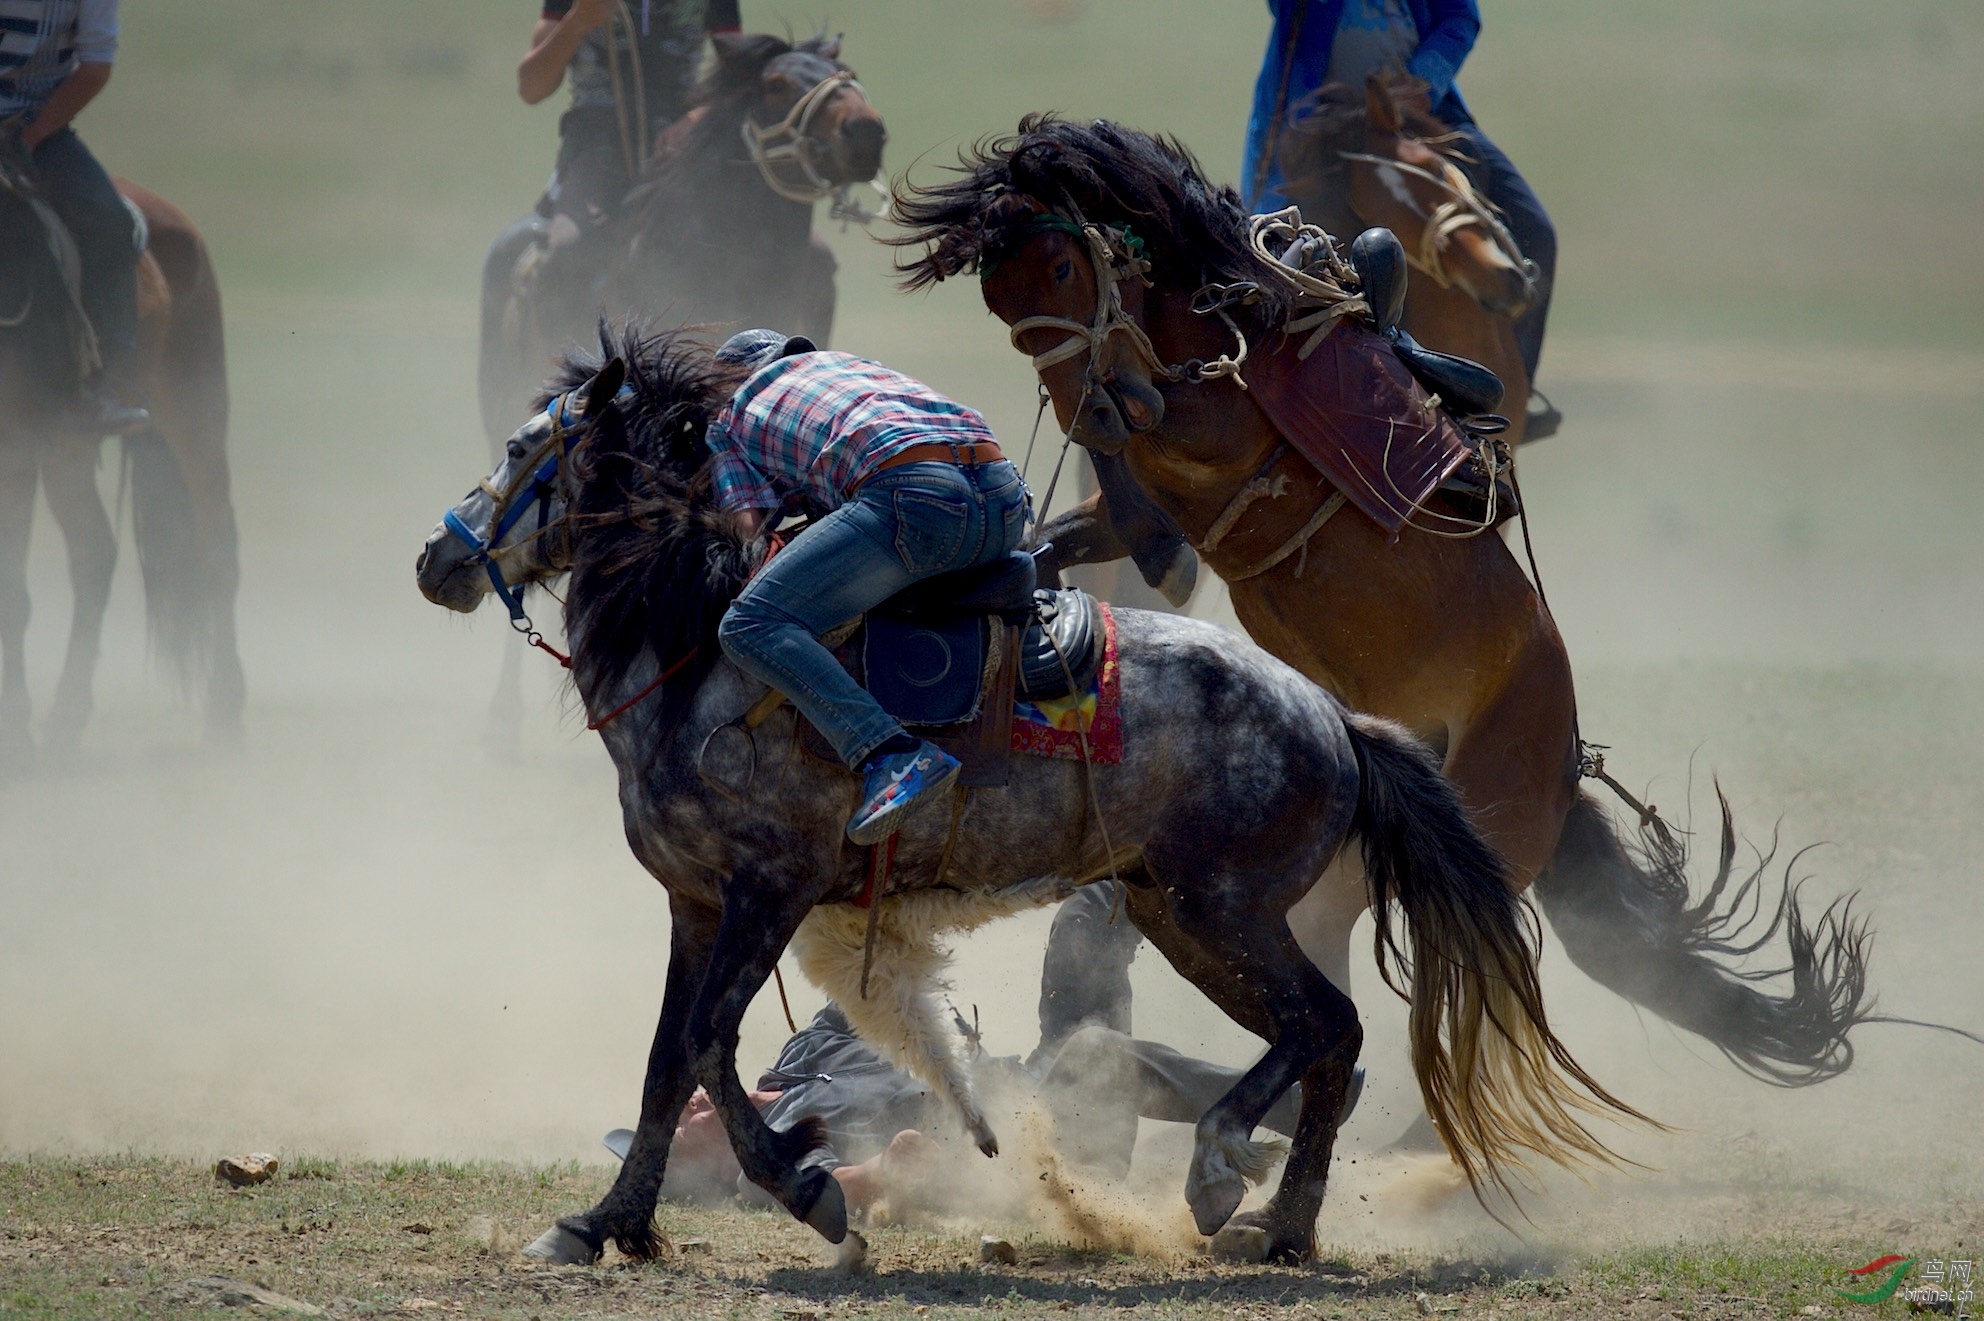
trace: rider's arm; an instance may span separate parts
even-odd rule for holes
[[[45,140],[69,125],[76,115],[100,93],[111,79],[112,64],[91,62],[80,64],[52,93],[31,122],[21,131],[21,143],[30,153]]]
[[[84,0],[78,5],[74,46],[77,67],[54,90],[21,134],[22,146],[30,152],[65,127],[103,90],[110,80],[118,41],[118,0]]]
[[[1450,91],[1461,66],[1473,46],[1482,24],[1476,0],[1428,0],[1427,21],[1422,27],[1419,46],[1407,64],[1408,72],[1428,83],[1430,105],[1437,105]]]
[[[517,72],[519,97],[527,104],[537,104],[552,95],[562,82],[565,71],[585,36],[608,21],[610,0],[571,0],[564,4],[551,0],[533,31],[528,53],[520,63]]]
[[[769,479],[753,465],[719,418],[708,427],[705,436],[710,458],[708,467],[717,506],[730,513],[744,536],[755,536],[771,512],[780,508],[783,502]]]

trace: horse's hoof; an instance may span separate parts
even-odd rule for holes
[[[1212,1236],[1209,1246],[1210,1253],[1215,1259],[1246,1264],[1259,1264],[1267,1259],[1270,1242],[1268,1231],[1252,1225],[1229,1223]]]
[[[1191,546],[1181,540],[1177,545],[1174,554],[1161,579],[1155,586],[1169,604],[1176,608],[1182,608],[1188,603],[1196,586],[1199,563],[1198,556]]]
[[[1245,1195],[1245,1181],[1235,1172],[1196,1186],[1187,1186],[1187,1200],[1201,1236],[1212,1237],[1225,1226],[1239,1206]]]
[[[814,1169],[809,1177],[817,1182],[813,1197],[797,1217],[832,1244],[842,1244],[849,1235],[847,1212],[844,1196],[838,1182],[825,1170]]]
[[[598,1261],[601,1254],[577,1234],[561,1225],[554,1225],[522,1250],[524,1256],[557,1265],[589,1265]]]

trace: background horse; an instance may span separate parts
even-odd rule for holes
[[[1725,802],[1720,867],[1703,900],[1691,902],[1684,849],[1658,829],[1630,848],[1594,798],[1578,793],[1582,754],[1569,658],[1544,602],[1498,535],[1444,536],[1408,521],[1395,538],[1354,510],[1331,517],[1332,483],[1288,445],[1251,393],[1205,367],[1280,337],[1295,302],[1285,269],[1257,254],[1237,195],[1210,184],[1184,147],[1101,121],[1088,126],[1031,115],[1016,135],[968,151],[956,179],[898,191],[910,288],[976,269],[987,306],[1013,328],[1074,439],[1121,462],[1227,583],[1238,619],[1254,639],[1356,708],[1396,719],[1437,752],[1481,829],[1509,862],[1512,884],[1532,883],[1575,964],[1600,982],[1710,1041],[1746,1071],[1775,1082],[1800,1085],[1835,1075],[1851,1064],[1850,1028],[1865,1020],[1865,927],[1836,906],[1808,925],[1789,887],[1764,912],[1761,935],[1743,929],[1767,860],[1729,895],[1735,842]],[[1349,934],[1363,904],[1356,885],[1322,885],[1291,917],[1305,948],[1337,985],[1347,985]],[[1124,555],[1106,505],[1091,502],[1042,531],[1063,564]],[[1782,931],[1790,988],[1775,994],[1740,962]]]
[[[1016,757],[1008,786],[914,820],[896,837],[890,886],[872,898],[895,918],[870,930],[917,929],[916,942],[875,951],[884,984],[868,997],[857,922],[809,921],[818,905],[844,906],[875,884],[867,857],[844,843],[851,775],[800,753],[796,716],[743,723],[766,691],[723,658],[715,635],[726,608],[772,548],[741,536],[698,476],[707,458],[702,433],[738,377],[714,368],[708,349],[675,338],[643,343],[631,336],[602,370],[574,366],[562,394],[514,435],[497,470],[451,511],[421,551],[416,578],[427,598],[458,611],[569,569],[566,618],[574,683],[618,770],[628,842],[670,896],[672,954],[635,1139],[614,1187],[596,1207],[547,1231],[533,1251],[560,1260],[595,1260],[608,1237],[637,1257],[657,1251],[652,1219],[678,1114],[697,1082],[712,1096],[746,1176],[835,1243],[847,1234],[842,1193],[826,1171],[795,1164],[820,1139],[816,1125],[771,1131],[743,1092],[734,1063],[740,1021],[788,943],[809,922],[807,966],[865,1036],[955,1103],[982,1151],[997,1151],[938,1010],[929,948],[939,932],[1051,900],[1120,872],[1128,916],[1181,973],[1269,1049],[1199,1123],[1186,1194],[1202,1234],[1217,1231],[1270,1160],[1250,1132],[1289,1084],[1304,1084],[1298,1130],[1286,1173],[1260,1220],[1275,1258],[1310,1256],[1338,1118],[1362,1037],[1355,1006],[1302,955],[1283,917],[1354,838],[1366,863],[1327,874],[1378,912],[1380,968],[1411,997],[1415,1067],[1427,1103],[1470,1178],[1495,1183],[1527,1154],[1568,1161],[1610,1158],[1577,1119],[1580,1112],[1632,1114],[1581,1071],[1548,1028],[1536,980],[1534,925],[1425,749],[1389,723],[1346,714],[1328,694],[1223,628],[1135,610],[1117,615],[1124,754],[1118,766]],[[1392,941],[1392,905],[1403,911],[1410,958]]]
[[[208,252],[192,222],[171,203],[122,180],[117,187],[144,218],[146,244],[138,268],[139,362],[155,425],[123,442],[152,645],[182,681],[201,690],[208,736],[228,740],[239,734],[245,687],[235,634],[238,549],[225,449],[228,403],[219,291]],[[36,491],[42,489],[65,539],[75,606],[64,663],[44,729],[46,742],[58,748],[75,744],[94,709],[93,683],[117,550],[115,526],[96,485],[101,438],[75,433],[70,415],[91,354],[89,332],[65,283],[58,247],[31,201],[33,185],[17,162],[0,163],[0,767],[25,761],[33,750],[24,647],[29,614],[26,562]]]
[[[1467,178],[1464,151],[1447,125],[1415,105],[1423,102],[1423,84],[1406,74],[1371,75],[1362,91],[1343,84],[1326,84],[1281,136],[1280,157],[1287,194],[1306,218],[1346,242],[1366,227],[1383,226],[1397,234],[1415,273],[1408,284],[1402,326],[1425,346],[1482,362],[1500,375],[1506,390],[1501,411],[1508,417],[1510,443],[1524,439],[1531,385],[1515,334],[1515,322],[1536,294],[1531,270],[1494,208]]]
[[[667,130],[609,244],[610,261],[600,288],[575,298],[546,297],[537,280],[544,254],[545,222],[535,215],[513,226],[492,246],[484,269],[479,383],[484,427],[492,446],[501,445],[564,345],[589,337],[596,314],[635,308],[679,322],[774,326],[828,344],[835,311],[835,259],[811,226],[816,201],[838,193],[847,207],[846,189],[877,177],[887,136],[884,123],[839,55],[840,38],[817,37],[793,45],[768,34],[715,37],[715,64],[694,95],[691,112]]]

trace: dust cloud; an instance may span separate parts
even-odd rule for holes
[[[513,103],[509,70],[529,24],[464,1],[419,7],[393,44],[344,19],[384,11],[353,1],[276,19],[254,4],[159,0],[132,13],[118,80],[83,128],[112,167],[170,195],[209,230],[228,301],[249,734],[238,751],[200,748],[192,715],[148,668],[131,552],[118,572],[95,721],[79,753],[0,782],[0,1152],[284,1153],[599,1161],[598,1134],[633,1119],[667,951],[664,897],[623,846],[611,770],[544,657],[522,654],[524,705],[510,734],[488,710],[511,635],[498,614],[451,618],[413,591],[412,556],[442,510],[486,470],[473,402],[475,287],[483,243],[530,203],[552,156],[551,118]],[[1524,452],[1523,478],[1542,579],[1578,670],[1584,737],[1612,746],[1611,770],[1683,819],[1718,775],[1752,840],[1825,845],[1796,863],[1811,910],[1851,890],[1877,925],[1873,983],[1887,1010],[1984,1029],[1978,854],[1984,839],[1984,576],[1978,572],[1976,439],[1984,366],[1972,224],[1982,172],[1940,169],[1949,154],[1976,161],[1983,112],[1984,20],[1915,2],[1874,29],[1841,3],[1780,15],[1813,38],[1760,70],[1699,54],[1704,32],[1676,29],[1678,71],[1636,63],[1656,42],[1587,6],[1536,1],[1498,7],[1464,79],[1478,115],[1530,173],[1564,231],[1564,271],[1542,383],[1568,415],[1563,436]],[[1544,984],[1556,1027],[1599,1080],[1677,1130],[1617,1138],[1647,1171],[1579,1180],[1539,1171],[1528,1252],[1727,1233],[1977,1242],[1984,1048],[1909,1028],[1867,1027],[1846,1077],[1790,1093],[1745,1080],[1709,1049],[1596,988],[1550,946]],[[941,8],[871,1],[836,6],[851,58],[891,126],[890,168],[933,169],[962,141],[1050,105],[1179,132],[1230,177],[1264,24],[1202,29],[1201,7],[1120,0],[1054,7],[1062,28],[994,4],[971,36],[1000,78],[961,80],[939,66]],[[1344,1134],[1319,1233],[1327,1243],[1516,1249],[1439,1163],[1383,1151],[1416,1111],[1398,1007],[1360,957],[1350,988],[1366,1018],[1370,1086]],[[885,256],[857,232],[829,234],[841,262],[839,344],[917,372],[1023,438],[1033,416],[1031,376],[966,286],[911,300],[889,291]],[[1180,1248],[1185,1130],[1147,1124],[1128,1189],[1031,1212],[1045,1230],[1158,1252]],[[1002,1055],[1031,1050],[1044,914],[981,933],[958,949],[955,996]],[[1146,950],[1135,964],[1137,1029],[1182,1050],[1243,1064],[1259,1050]],[[33,538],[30,676],[45,707],[65,632],[67,568],[44,507]],[[1916,227],[1874,270],[1855,262],[1878,193]],[[748,1018],[739,1064],[747,1076],[773,1058],[785,1024],[770,993]],[[1834,108],[1876,65],[1918,90]],[[812,25],[802,6],[746,3],[751,26]],[[1037,1183],[1039,1143],[1023,1141],[999,1179]],[[1116,51],[1105,72],[1074,57],[1106,30]],[[1807,107],[1794,134],[1760,86]],[[1216,583],[1194,609],[1232,621]],[[819,998],[793,985],[801,1022]]]

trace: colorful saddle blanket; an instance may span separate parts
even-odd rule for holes
[[[1416,509],[1466,460],[1470,452],[1459,426],[1428,395],[1382,337],[1361,324],[1343,320],[1303,358],[1299,353],[1307,338],[1277,333],[1255,349],[1242,373],[1255,399],[1293,448],[1315,465],[1351,502],[1393,537]]]
[[[1120,702],[1120,670],[1114,614],[1107,603],[1097,602],[1102,622],[1101,663],[1075,693],[1051,698],[1030,698],[1022,693],[1016,700],[1011,740],[1012,751],[1050,759],[1087,760],[1092,764],[1115,765],[1122,763],[1124,749]]]

